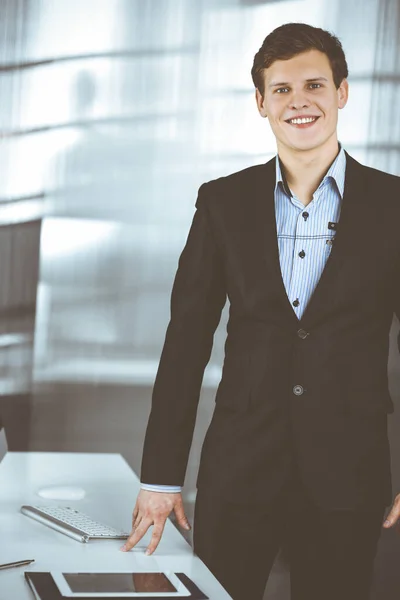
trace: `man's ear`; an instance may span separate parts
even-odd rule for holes
[[[338,105],[339,109],[340,109],[344,108],[347,103],[349,94],[349,86],[348,82],[346,78],[344,78],[341,83],[338,89],[337,88],[338,98]]]
[[[260,114],[263,118],[268,118],[268,117],[265,105],[264,98],[258,88],[256,88],[255,92],[255,96],[258,110]]]

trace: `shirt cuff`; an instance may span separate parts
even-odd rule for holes
[[[168,493],[181,493],[183,487],[179,486],[159,485],[147,484],[141,483],[141,489],[143,489],[147,491],[157,492]]]

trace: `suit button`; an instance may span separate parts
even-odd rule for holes
[[[297,332],[298,337],[302,339],[304,339],[308,337],[309,336],[309,332],[308,332],[303,329],[299,329]]]
[[[297,385],[293,387],[293,393],[298,396],[302,395],[304,391],[304,389],[301,385]]]

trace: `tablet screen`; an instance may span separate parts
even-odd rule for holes
[[[177,590],[164,573],[63,573],[64,577],[73,593],[111,593],[117,595],[121,593],[148,593],[177,592]]]

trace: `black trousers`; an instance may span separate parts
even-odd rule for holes
[[[259,504],[244,505],[220,500],[207,489],[199,489],[196,501],[194,524],[194,550],[213,573],[234,600],[262,600],[267,580],[279,549],[283,546],[290,565],[291,600],[369,600],[373,566],[384,515],[385,506],[357,511],[344,510],[328,511],[317,509],[307,497],[297,477],[293,474],[272,507],[266,508]]]

